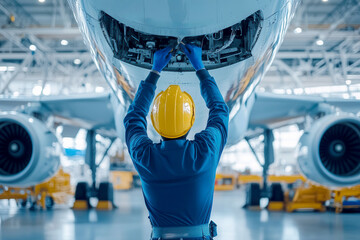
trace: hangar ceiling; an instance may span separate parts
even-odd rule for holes
[[[100,92],[107,89],[106,84],[98,72],[83,41],[66,0],[1,0],[0,8],[0,94],[11,95],[70,94],[76,92]],[[276,93],[293,94],[321,94],[331,96],[340,96],[346,98],[360,98],[360,2],[356,0],[303,0],[298,10],[277,56],[260,86],[259,91],[271,91]]]

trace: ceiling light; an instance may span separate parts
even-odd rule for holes
[[[29,47],[30,50],[32,51],[36,51],[37,49],[38,48],[34,45],[32,43]]]
[[[324,41],[320,39],[319,38],[316,42],[316,43],[318,46],[322,46],[324,43]]]
[[[48,84],[46,84],[43,90],[43,94],[47,96],[51,94],[51,86]]]
[[[74,61],[74,64],[78,65],[81,64],[81,60],[79,59],[74,59],[73,63]]]
[[[68,45],[68,41],[64,39],[62,40],[61,41],[61,45],[65,46]]]
[[[99,86],[95,88],[95,92],[97,93],[101,93],[104,92],[104,88],[103,87],[99,87]]]
[[[40,3],[44,3],[46,1],[44,0],[38,0]]]
[[[7,66],[0,66],[0,72],[6,72],[7,70]]]
[[[35,86],[32,91],[33,95],[38,96],[40,96],[42,91],[42,86]]]
[[[302,28],[300,27],[298,27],[294,29],[294,33],[296,34],[300,34],[302,32]]]
[[[303,94],[304,91],[303,88],[296,88],[295,90],[294,88],[294,93],[297,94]]]
[[[14,66],[8,66],[7,70],[11,72],[14,71],[15,71],[16,67]]]
[[[328,0],[322,0],[322,2],[328,2]]]
[[[347,80],[344,82],[348,85],[349,85],[353,82],[351,80]]]
[[[18,91],[14,91],[16,92],[13,92],[13,96],[15,97],[19,96],[19,92]]]

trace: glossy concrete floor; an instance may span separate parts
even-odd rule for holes
[[[15,206],[8,206],[8,202],[0,202],[1,232],[0,240],[30,239],[37,240],[105,240],[109,239],[126,240],[149,239],[150,227],[146,210],[143,203],[141,190],[136,190],[119,192],[115,194],[117,209],[113,211],[74,211],[65,206],[59,206],[51,211],[37,211],[33,212],[25,209],[19,209]],[[353,214],[317,213],[307,212],[289,213],[245,210],[241,208],[244,202],[244,194],[240,189],[232,192],[216,192],[215,194],[212,218],[219,226],[217,240],[263,240],[267,239],[282,240],[346,240],[360,240],[360,214]]]

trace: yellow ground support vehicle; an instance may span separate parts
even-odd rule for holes
[[[359,209],[360,207],[360,184],[356,186],[347,188],[343,188],[339,189],[333,191],[333,198],[335,210],[338,213],[342,212],[345,209]],[[348,200],[351,198],[355,199],[351,201]]]
[[[300,180],[304,182],[307,180],[301,175],[269,175],[267,179],[269,183],[279,183],[279,182],[288,184],[293,183],[299,180]],[[250,183],[262,183],[263,179],[262,176],[258,175],[239,175],[238,180],[238,184],[240,185]]]
[[[285,207],[287,212],[292,212],[297,210],[308,209],[316,210],[322,212],[326,211],[325,202],[331,199],[331,190],[325,187],[318,185],[314,185],[310,183],[302,183],[301,185],[293,190],[290,190],[285,193]]]
[[[128,190],[132,188],[133,186],[133,184],[134,172],[130,171],[111,171],[110,174],[110,178],[114,188],[114,190]]]
[[[326,211],[325,202],[331,198],[331,191],[325,187],[308,183],[306,179],[301,175],[291,175],[287,176],[281,175],[269,175],[266,182],[271,183],[269,190],[269,202],[267,209],[271,211],[278,211],[285,210],[289,212],[304,209],[309,209],[321,211]],[[258,206],[261,197],[260,194],[260,186],[263,181],[263,177],[256,175],[240,175],[238,179],[238,184],[247,184],[247,203],[251,206]],[[288,188],[284,191],[282,185],[287,184]],[[299,185],[295,187],[288,187],[294,185]]]
[[[233,190],[235,189],[236,181],[236,176],[233,174],[223,174],[217,173],[216,175],[215,184],[215,188],[213,188],[217,191],[228,191]]]
[[[36,185],[32,187],[24,188],[9,188],[5,186],[0,186],[0,199],[12,199],[19,200],[21,205],[24,207],[26,206],[27,202],[31,202],[31,209],[35,209],[36,206],[39,206],[43,209],[51,209],[55,203],[58,204],[64,204],[73,196],[73,192],[70,183],[70,174],[65,173],[61,168],[56,175],[47,181],[43,183]]]

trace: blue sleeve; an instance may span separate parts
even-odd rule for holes
[[[145,167],[149,165],[149,159],[145,159],[144,156],[149,149],[153,145],[152,141],[148,138],[147,133],[147,124],[146,117],[149,111],[150,106],[154,97],[156,87],[156,83],[159,77],[156,73],[150,72],[150,73],[146,80],[141,82],[138,89],[133,102],[130,106],[127,114],[124,119],[125,133],[125,139],[130,155],[134,162]]]
[[[209,115],[207,123],[206,129],[199,133],[195,135],[195,140],[194,140],[198,147],[200,152],[206,152],[214,157],[217,165],[221,154],[225,146],[227,139],[228,132],[229,110],[219,90],[214,78],[210,76],[210,75],[206,69],[201,70],[197,71],[197,75],[200,81],[201,94],[204,99],[209,110]]]

